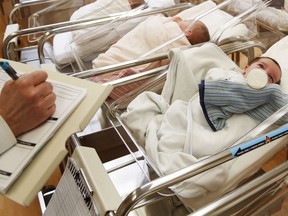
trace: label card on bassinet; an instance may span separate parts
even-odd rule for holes
[[[58,216],[82,215],[93,216],[100,215],[97,213],[97,209],[93,200],[91,197],[93,192],[89,184],[84,176],[83,170],[79,169],[77,165],[73,159],[69,157],[66,166],[64,173],[50,201],[49,202],[44,214],[44,216],[55,216],[60,215]]]

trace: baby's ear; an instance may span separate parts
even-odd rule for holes
[[[192,35],[192,31],[190,30],[185,33],[186,37],[190,37]]]
[[[242,74],[245,75],[246,75],[249,65],[246,65],[242,71]]]

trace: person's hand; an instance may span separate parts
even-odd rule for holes
[[[15,136],[17,136],[32,129],[36,127],[42,123],[55,112],[56,106],[55,104],[56,96],[52,91],[53,89],[52,84],[46,81],[48,76],[46,72],[42,71],[36,71],[30,74],[21,76],[15,81],[11,80],[7,81],[4,85],[1,92],[0,97],[0,114],[7,123]]]

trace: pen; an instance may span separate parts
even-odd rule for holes
[[[19,78],[16,71],[13,69],[7,61],[2,61],[4,62],[0,62],[0,65],[5,72],[14,80],[17,80]]]

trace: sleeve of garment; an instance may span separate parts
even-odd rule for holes
[[[17,141],[13,133],[6,122],[5,121],[2,117],[1,115],[0,118],[0,135],[1,139],[0,154],[8,149],[12,146],[17,143]]]
[[[254,119],[262,121],[270,116],[288,102],[288,95],[282,92],[279,85],[273,84],[266,85],[263,89],[252,89],[247,85],[223,80],[211,81],[205,81],[203,80],[199,86],[200,103],[206,119],[212,130],[216,131],[222,129],[225,125],[226,120],[234,113],[244,113]],[[281,124],[288,122],[288,115],[286,114],[276,123]]]

